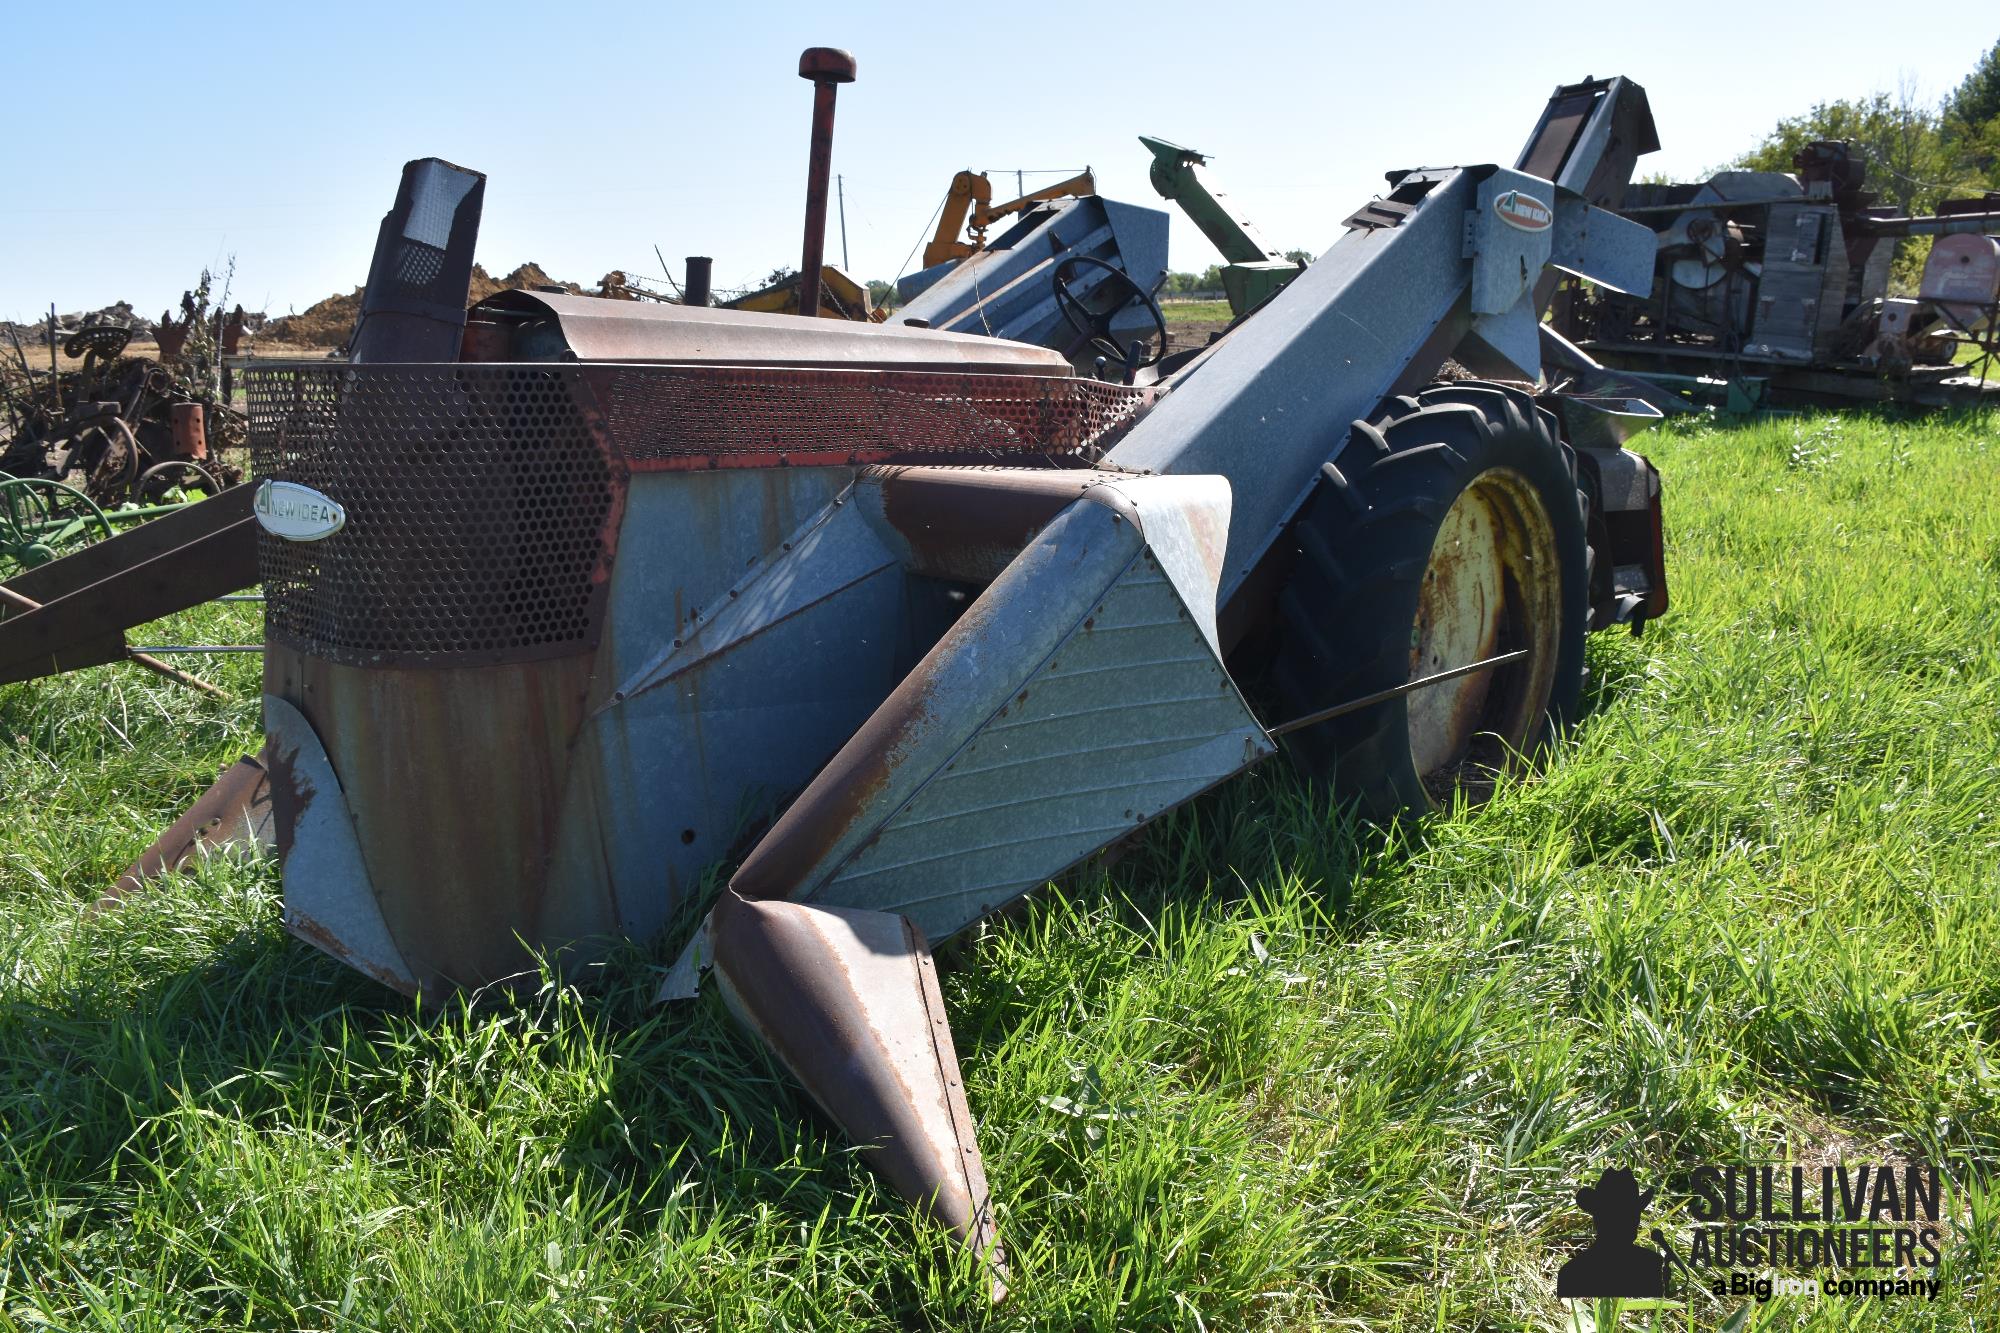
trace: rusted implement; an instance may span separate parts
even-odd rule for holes
[[[0,588],[0,684],[123,659],[129,655],[123,631],[249,586],[257,577],[251,488],[239,486],[93,545],[64,558],[20,573]]]
[[[1601,200],[1653,229],[1659,238],[1656,271],[1649,293],[1569,290],[1557,302],[1555,324],[1569,339],[1596,358],[1692,392],[1728,382],[1730,404],[1890,401],[1923,407],[2000,403],[2000,385],[1983,385],[1981,372],[2000,355],[2000,194],[1943,201],[1931,216],[1900,216],[1868,189],[1868,153],[1853,141],[1819,141],[1800,149],[1791,172],[1725,171],[1702,183],[1633,185],[1623,200]],[[1899,237],[1935,235],[1916,296],[1890,296],[1888,280]],[[1979,349],[1976,364],[1964,365],[1959,354],[1967,346]]]
[[[120,877],[96,906],[100,910],[113,905],[163,872],[182,869],[205,856],[249,849],[271,851],[275,845],[268,774],[261,758],[244,757],[222,773],[213,786],[153,843]]]
[[[425,291],[370,308],[351,365],[267,362],[244,371],[257,476],[256,563],[267,599],[264,760],[288,930],[406,994],[506,983],[548,958],[566,966],[709,909],[662,985],[662,998],[691,996],[711,968],[728,1004],[899,1191],[979,1252],[1000,1291],[1005,1262],[929,948],[1279,749],[1374,808],[1422,807],[1491,781],[1572,715],[1587,627],[1639,624],[1666,611],[1657,474],[1621,442],[1657,413],[1613,392],[1573,399],[1542,386],[1537,290],[1551,265],[1627,289],[1648,279],[1653,237],[1551,179],[1494,165],[1400,173],[1315,263],[1209,348],[1086,377],[1060,349],[949,331],[509,291],[454,323],[440,295],[466,282],[477,175],[418,161],[380,235],[377,272],[414,238],[426,246]],[[1644,96],[1611,80],[1559,119],[1563,179],[1593,180]],[[162,865],[254,805],[260,782],[238,771],[155,850]],[[1281,712],[1260,718],[1233,672],[1270,666]],[[1015,276],[1054,288],[1071,253],[1056,246]],[[1432,383],[1447,357],[1490,380]],[[717,901],[696,901],[718,863],[735,867]],[[1116,228],[1072,234],[1086,250]]]

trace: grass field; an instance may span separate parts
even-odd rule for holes
[[[1182,301],[1169,300],[1161,302],[1160,309],[1171,331],[1177,325],[1190,324],[1226,324],[1232,317],[1230,307],[1226,301]]]
[[[1824,417],[1675,430],[1645,444],[1667,477],[1674,611],[1642,638],[1596,637],[1587,718],[1538,775],[1395,835],[1355,826],[1277,766],[1185,809],[1115,867],[1081,874],[947,956],[946,994],[1014,1266],[1014,1296],[994,1312],[955,1247],[910,1218],[708,996],[687,1010],[647,1006],[665,942],[614,959],[599,985],[415,1011],[280,932],[272,871],[215,864],[116,914],[78,912],[220,766],[256,744],[255,659],[213,665],[240,701],[211,704],[119,666],[0,695],[0,1329],[1263,1328],[1577,1330],[1620,1324],[1610,1308],[1568,1310],[1553,1294],[1555,1269],[1590,1231],[1570,1196],[1605,1163],[1630,1162],[1647,1183],[1704,1160],[1926,1157],[1949,1163],[1951,1228],[1937,1301],[1716,1300],[1622,1314],[1624,1328],[1985,1329],[2000,1320],[2000,967],[2000,415],[1916,424]],[[155,632],[172,641],[252,632],[243,607],[208,609]]]

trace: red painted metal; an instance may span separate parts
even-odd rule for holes
[[[209,455],[206,437],[203,405],[198,402],[174,403],[171,408],[172,454],[173,458],[205,461]]]

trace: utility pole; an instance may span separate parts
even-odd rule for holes
[[[1022,169],[1017,169],[1017,198],[1025,197],[1024,172]]]
[[[836,174],[838,208],[841,231],[843,270],[851,270],[848,255],[847,233],[844,208],[844,177]]]

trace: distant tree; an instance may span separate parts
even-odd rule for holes
[[[1795,155],[1810,142],[1823,139],[1856,141],[1869,153],[1870,187],[1902,211],[1925,209],[1940,198],[1971,185],[1966,164],[1943,142],[1941,113],[1917,101],[1914,88],[1906,83],[1894,93],[1878,92],[1864,99],[1822,102],[1803,115],[1783,119],[1761,145],[1739,159],[1736,165],[1745,169],[1790,172]]]
[[[1286,261],[1301,265],[1308,265],[1316,258],[1312,253],[1301,249],[1284,251],[1283,257]]]
[[[781,265],[772,270],[763,280],[761,286],[766,288],[775,286],[788,281],[795,277],[798,271],[793,267]]]
[[[1986,55],[1944,103],[1943,136],[1971,168],[1979,174],[1986,188],[2000,188],[2000,41]]]
[[[895,284],[886,280],[874,279],[868,281],[866,285],[870,301],[877,309],[891,309],[898,305]]]
[[[1204,273],[1180,272],[1168,272],[1159,292],[1164,295],[1180,296],[1192,293],[1222,290],[1220,265],[1210,265]]]
[[[1968,125],[1981,126],[2000,118],[2000,42],[1997,42],[1947,100],[1946,115]]]
[[[1984,178],[1961,145],[1949,140],[1944,131],[1945,112],[1920,102],[1913,84],[1904,81],[1894,93],[1878,92],[1866,98],[1818,103],[1805,114],[1781,120],[1763,143],[1734,163],[1742,169],[1790,172],[1797,152],[1815,140],[1852,140],[1866,149],[1869,161],[1869,188],[1902,213],[1926,212],[1941,199],[1977,190]],[[1929,238],[1915,237],[1899,241],[1891,282],[1897,290],[1912,289],[1930,248]]]

